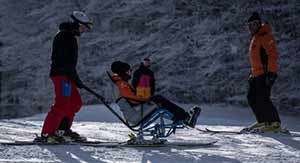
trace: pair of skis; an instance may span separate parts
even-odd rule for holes
[[[41,139],[37,134],[35,139],[31,141],[30,140],[26,141],[16,141],[4,142],[0,142],[0,145],[9,146],[40,145],[79,145],[83,146],[100,147],[114,148],[115,147],[206,147],[211,146],[217,142],[216,140],[204,141],[197,141],[169,142],[164,139],[150,140],[142,139],[142,141],[132,141],[135,140],[139,140],[135,135],[131,135],[131,139],[127,141],[119,142],[107,142],[103,141],[87,140],[87,139],[76,141],[69,141],[57,143],[51,143],[43,141],[41,141]]]
[[[15,146],[34,145],[77,145],[95,147],[104,147],[108,148],[125,147],[208,147],[213,146],[217,141],[215,140],[211,140],[213,141],[197,142],[170,142],[158,143],[150,144],[152,143],[144,144],[129,144],[125,141],[126,142],[113,142],[93,141],[74,142],[56,143],[46,143],[42,142],[26,141],[5,142],[0,142],[1,145],[11,146]]]

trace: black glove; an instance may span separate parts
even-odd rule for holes
[[[268,72],[266,76],[266,85],[268,86],[272,86],[274,84],[277,77],[277,74],[273,72]]]
[[[75,82],[76,86],[80,89],[84,88],[85,85],[83,83],[80,79],[79,80]]]
[[[83,83],[80,79],[78,75],[77,74],[73,74],[72,73],[71,78],[74,82],[75,84],[79,89],[84,88],[85,85]]]

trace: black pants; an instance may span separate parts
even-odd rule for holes
[[[173,103],[164,97],[160,95],[154,95],[156,96],[152,96],[151,101],[152,101],[158,105],[158,106],[162,107],[167,110],[174,115],[174,116],[173,120],[177,121],[178,120],[187,120],[190,116],[184,109]]]
[[[264,75],[260,75],[262,76],[255,77],[249,80],[249,88],[247,97],[248,101],[249,104],[252,109],[252,110],[255,115],[257,122],[261,123],[262,122],[281,122],[277,111],[270,98],[271,93],[271,89],[274,83],[266,84],[266,76]]]

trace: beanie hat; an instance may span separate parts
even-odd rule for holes
[[[253,12],[251,16],[249,17],[248,22],[248,23],[256,20],[262,21],[261,20],[260,16],[258,12]]]
[[[144,58],[144,61],[150,61],[150,59],[151,58],[148,57]]]
[[[127,63],[119,61],[116,61],[112,63],[111,66],[111,70],[112,72],[120,75],[124,74],[130,69],[130,65]]]

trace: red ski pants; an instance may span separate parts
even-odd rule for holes
[[[77,113],[80,109],[82,105],[82,101],[80,95],[74,82],[70,80],[67,76],[56,76],[51,78],[52,81],[54,86],[55,94],[55,102],[52,106],[45,119],[42,131],[43,134],[48,134],[50,135],[55,133],[55,132],[59,127],[63,119],[67,118],[68,120],[68,128],[71,128],[73,120],[74,120],[75,113]]]

